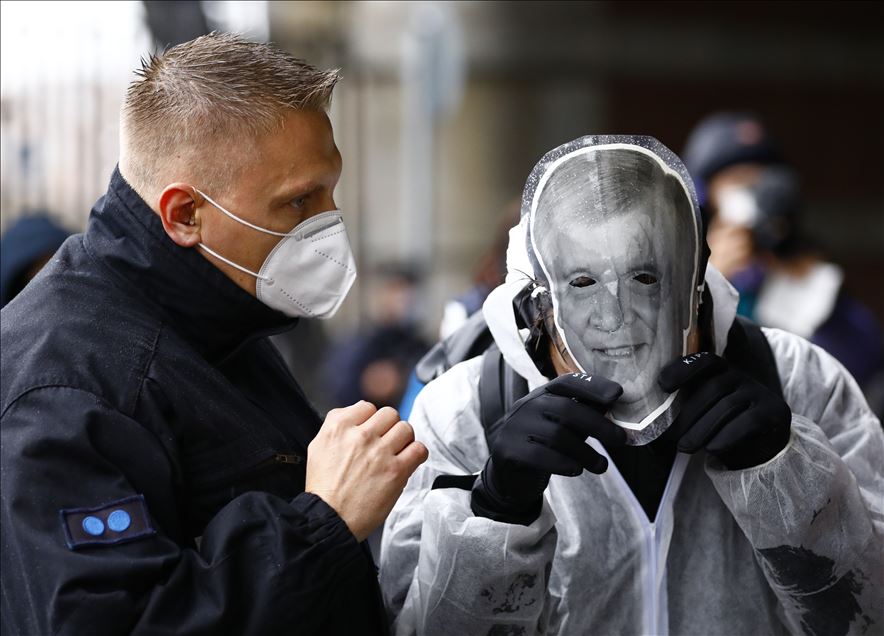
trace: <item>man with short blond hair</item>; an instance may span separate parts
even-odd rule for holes
[[[212,34],[181,45],[144,62],[122,108],[120,161],[106,193],[93,208],[86,233],[68,239],[41,274],[0,314],[3,344],[0,425],[2,436],[2,626],[4,634],[201,633],[264,634],[278,633],[369,634],[387,631],[374,564],[363,540],[381,523],[427,451],[395,410],[362,402],[330,412],[323,423],[266,337],[293,327],[300,317],[327,318],[337,311],[356,275],[343,220],[333,199],[342,164],[326,112],[338,72],[318,70],[272,46],[252,43],[234,35]]]
[[[161,56],[151,56],[137,73],[141,79],[131,84],[120,112],[120,170],[133,188],[149,202],[158,195],[157,185],[174,173],[180,177],[182,169],[203,179],[205,187],[218,191],[228,187],[244,168],[244,162],[262,161],[254,144],[243,144],[244,138],[255,138],[279,129],[290,111],[324,113],[330,104],[333,90],[340,78],[338,70],[319,70],[272,47],[247,41],[231,34],[214,34],[174,47]],[[206,155],[208,148],[219,154]],[[239,153],[232,162],[231,152]]]

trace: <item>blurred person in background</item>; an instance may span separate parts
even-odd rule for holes
[[[490,245],[479,258],[474,268],[472,288],[448,301],[444,306],[439,335],[440,341],[421,359],[410,374],[406,390],[399,407],[400,414],[407,420],[417,396],[422,389],[435,375],[439,365],[446,365],[449,355],[462,359],[469,357],[466,353],[458,350],[460,346],[467,345],[475,350],[474,354],[480,353],[491,341],[473,342],[475,328],[485,328],[480,315],[482,306],[489,293],[503,281],[506,273],[506,253],[509,229],[518,222],[521,199],[517,197],[504,207]]]
[[[46,212],[26,212],[23,217],[19,218],[4,234],[0,241],[0,307],[5,306],[35,277],[69,235],[67,231],[54,222]]]
[[[361,400],[366,400],[380,406],[399,406],[406,388],[410,372],[416,363],[429,347],[419,330],[415,293],[421,277],[408,267],[389,264],[378,268],[376,275],[376,287],[371,296],[368,325],[354,334],[345,337],[331,348],[323,367],[324,384],[328,387],[333,405],[348,404]]]
[[[469,290],[447,302],[444,308],[439,337],[443,340],[452,334],[465,323],[468,318],[481,309],[482,305],[490,292],[502,282],[506,273],[506,251],[509,229],[518,222],[520,203],[520,198],[516,197],[502,210],[491,244],[480,257],[474,268],[472,286]]]
[[[16,634],[229,633],[381,634],[387,632],[375,567],[364,540],[380,524],[427,451],[395,410],[363,402],[330,412],[323,423],[266,336],[294,327],[299,318],[321,319],[334,315],[355,279],[355,264],[334,194],[342,165],[326,110],[339,74],[317,69],[271,45],[249,42],[235,35],[210,34],[147,58],[129,88],[120,114],[120,159],[105,195],[93,207],[85,233],[69,238],[37,278],[0,312],[0,428],[2,456],[2,633]]]
[[[690,135],[685,148],[685,161],[705,199],[709,220],[708,241],[711,252],[710,260],[740,292],[739,313],[765,326],[781,328],[801,336],[822,347],[843,363],[867,394],[876,413],[884,413],[884,335],[873,313],[845,290],[843,269],[826,259],[821,250],[803,231],[801,222],[805,203],[798,175],[786,163],[770,132],[758,118],[750,114],[725,112],[709,116],[697,125]]]
[[[506,281],[491,292],[482,309],[494,345],[432,380],[418,396],[410,420],[431,456],[414,474],[385,524],[381,560],[382,588],[398,634],[854,634],[878,632],[884,623],[884,527],[879,496],[884,486],[884,433],[849,374],[831,355],[796,335],[736,318],[737,293],[707,259],[702,218],[690,176],[679,158],[652,137],[586,136],[549,151],[527,179],[520,221],[510,232]]]

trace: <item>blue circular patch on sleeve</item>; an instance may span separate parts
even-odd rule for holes
[[[129,514],[125,510],[117,509],[108,516],[107,523],[110,529],[116,532],[122,532],[129,528],[131,523],[131,519]]]
[[[92,516],[86,516],[82,522],[82,526],[85,532],[93,536],[101,536],[104,532],[104,523],[98,517]]]

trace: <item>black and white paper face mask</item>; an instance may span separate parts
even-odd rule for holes
[[[530,214],[527,249],[535,262],[535,275],[548,286],[552,301],[556,328],[562,344],[581,371],[606,377],[622,385],[624,392],[609,414],[613,421],[627,430],[629,442],[637,446],[654,440],[672,423],[676,394],[667,394],[657,386],[660,369],[675,358],[687,354],[688,335],[694,326],[697,307],[699,230],[697,198],[683,165],[674,154],[651,137],[585,137],[547,154],[531,175],[522,210]]]

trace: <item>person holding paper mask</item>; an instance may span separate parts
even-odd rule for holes
[[[693,185],[679,158],[650,137],[584,137],[548,152],[526,182],[521,222],[511,231],[507,281],[491,294],[482,311],[504,362],[527,382],[528,394],[516,400],[493,426],[484,420],[483,356],[460,363],[423,389],[410,419],[432,458],[415,473],[386,523],[381,562],[382,587],[398,633],[789,633],[851,633],[881,625],[882,514],[873,494],[883,487],[884,435],[849,374],[833,358],[794,335],[735,322],[736,292],[712,266],[707,267],[701,219]]]

